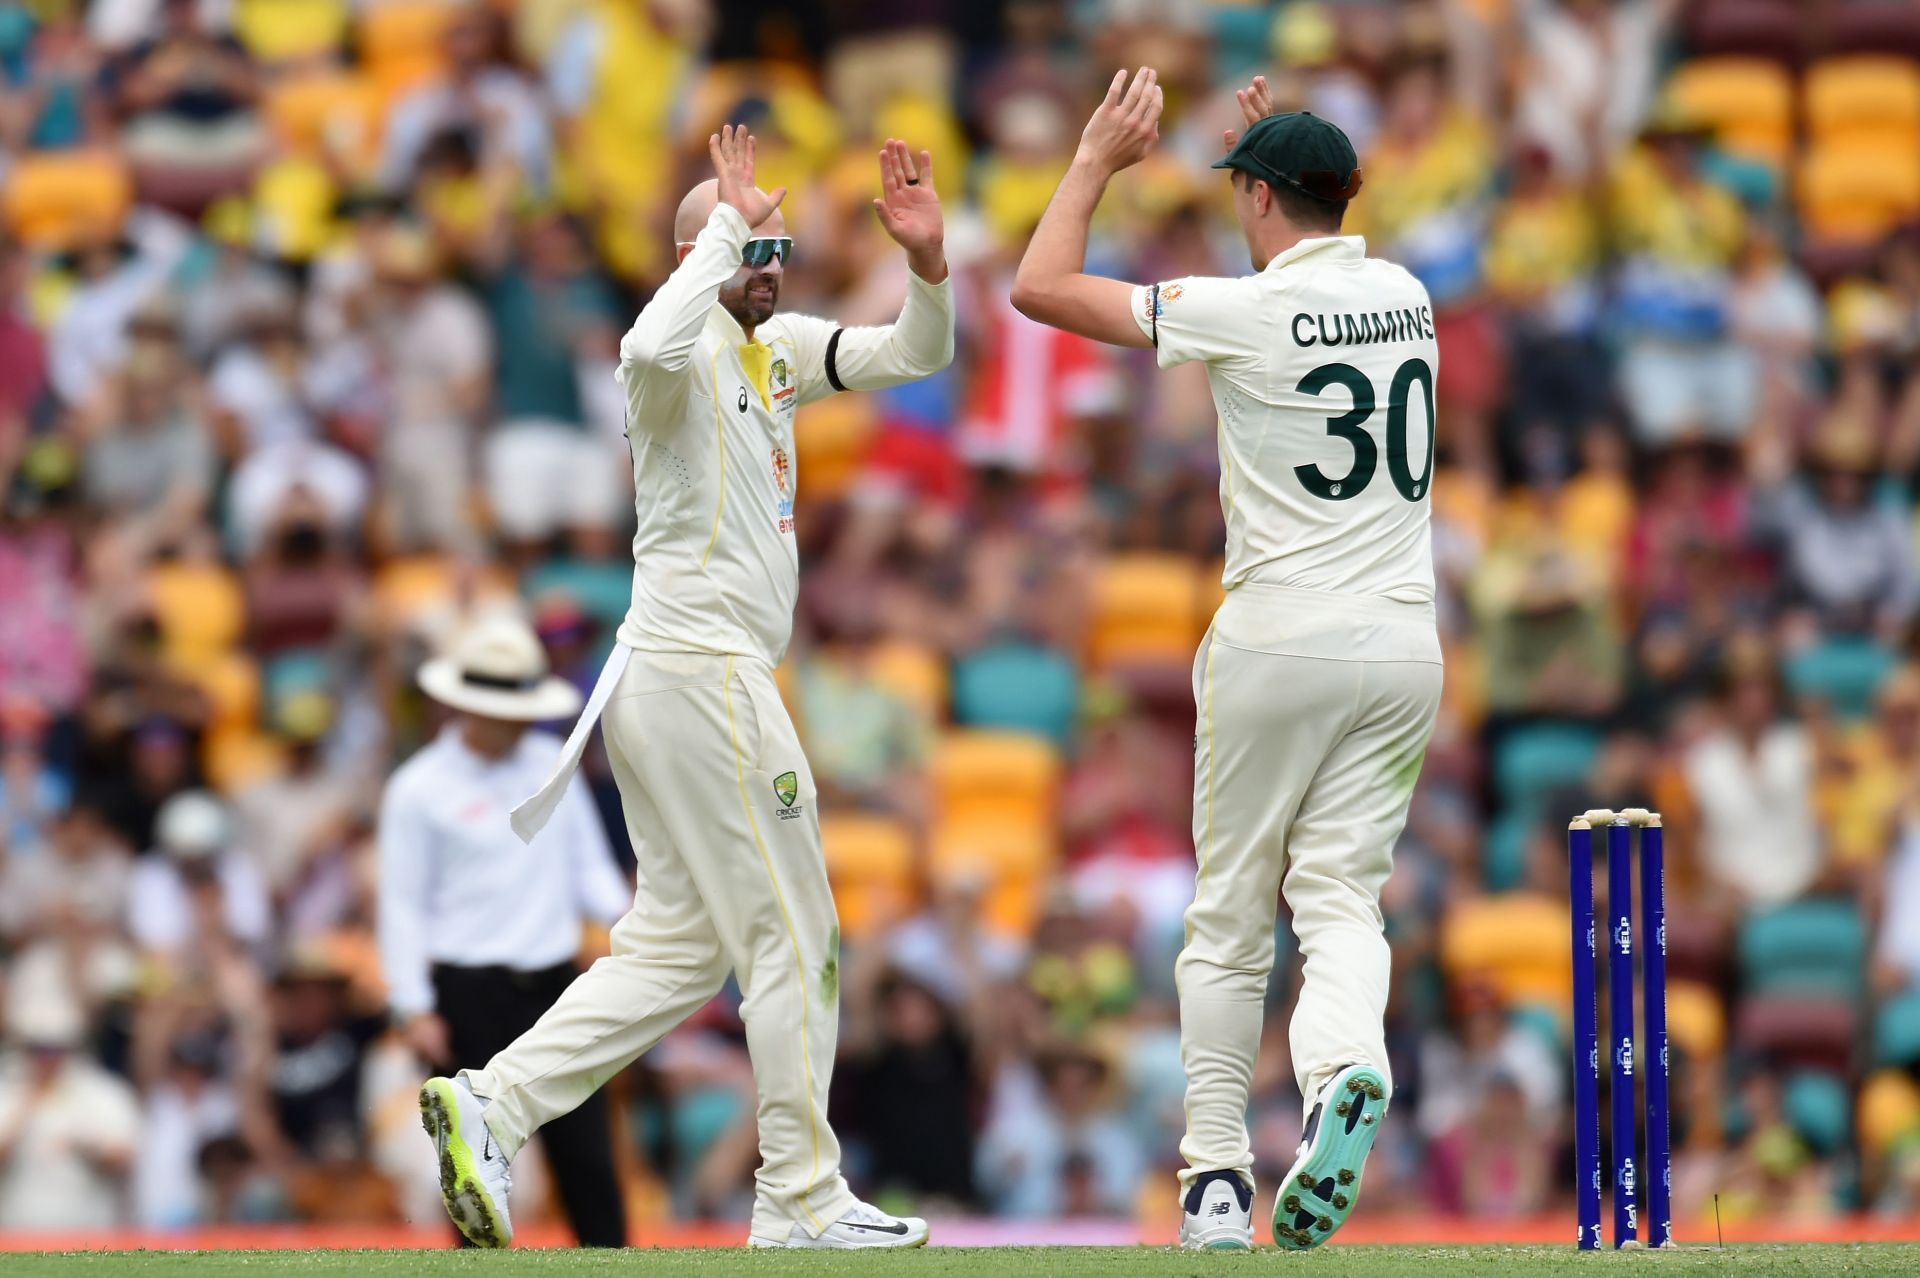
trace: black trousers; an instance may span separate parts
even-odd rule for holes
[[[448,1025],[453,1056],[459,1065],[479,1068],[537,1021],[579,972],[575,965],[567,963],[546,969],[526,972],[504,967],[435,966],[432,973],[439,1012]],[[622,1247],[627,1243],[625,1212],[613,1159],[609,1105],[603,1091],[596,1091],[573,1111],[546,1124],[539,1133],[563,1207],[580,1245],[591,1247]]]

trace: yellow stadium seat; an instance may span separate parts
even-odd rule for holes
[[[366,9],[359,22],[358,42],[362,63],[380,90],[383,98],[388,100],[437,73],[443,64],[442,43],[459,6],[440,0],[389,0]]]
[[[233,32],[256,61],[269,64],[333,53],[342,47],[352,18],[346,0],[237,0],[233,15]]]
[[[933,833],[928,866],[934,879],[947,882],[970,881],[980,888],[982,916],[990,927],[1010,935],[1029,936],[1038,921],[1057,848],[1052,823],[985,818],[942,822]]]
[[[1861,242],[1874,240],[1894,226],[1920,212],[1920,149],[1911,144],[1901,145],[1880,137],[1815,144],[1803,157],[1798,174],[1798,203],[1814,238],[1830,242]]]
[[[428,553],[395,558],[380,569],[371,589],[376,618],[387,628],[403,628],[415,624],[431,611],[456,611],[467,591],[462,584],[462,571],[451,556]],[[487,568],[472,585],[471,593],[475,601],[512,599],[515,595],[514,583],[494,568]]]
[[[1141,554],[1112,557],[1099,566],[1093,586],[1092,625],[1090,657],[1095,668],[1108,668],[1116,664],[1167,661],[1190,663],[1204,624],[1204,600],[1191,560],[1175,555]]]
[[[1858,1133],[1861,1146],[1870,1157],[1882,1154],[1898,1142],[1920,1136],[1920,1084],[1899,1069],[1886,1069],[1874,1073],[1862,1085],[1857,1108]]]
[[[904,640],[889,640],[877,645],[868,657],[867,673],[872,680],[910,702],[932,722],[939,722],[945,718],[949,687],[948,667],[941,654],[929,646]]]
[[[307,156],[332,155],[360,165],[370,160],[378,133],[379,95],[375,84],[363,77],[335,69],[288,77],[268,89],[265,105],[266,117],[277,139],[289,150]]]
[[[160,565],[147,577],[147,591],[168,659],[185,666],[198,666],[236,645],[242,637],[247,619],[244,593],[234,574],[219,564],[183,562]]]
[[[1904,143],[1910,149],[1920,144],[1920,68],[1906,58],[1878,55],[1860,55],[1824,59],[1809,67],[1805,75],[1805,102],[1809,132],[1819,141],[1836,141],[1863,136],[1882,136],[1891,144]]]
[[[11,235],[35,249],[58,251],[111,236],[119,228],[131,204],[132,180],[122,158],[109,151],[75,150],[31,153],[20,156],[8,172],[0,198],[3,203],[5,223]]]
[[[1779,165],[1787,158],[1793,134],[1793,84],[1786,70],[1773,61],[1751,57],[1727,56],[1702,58],[1685,63],[1676,70],[1666,89],[1670,98],[1681,110],[1713,127],[1718,142],[1728,150]]]
[[[879,422],[870,398],[859,394],[837,395],[800,409],[794,425],[801,483],[798,492],[800,499],[809,503],[841,496],[853,482]]]
[[[870,935],[906,915],[913,903],[914,860],[912,831],[901,821],[880,815],[824,815],[820,824],[825,856],[843,934],[851,938]]]
[[[936,744],[929,766],[939,817],[944,824],[959,825],[989,822],[1050,827],[1061,767],[1057,752],[1047,740],[1023,734],[958,729],[944,734]]]
[[[1452,907],[1443,921],[1439,948],[1443,967],[1451,979],[1476,978],[1490,982],[1508,1002],[1535,1003],[1563,1009],[1570,999],[1572,968],[1568,910],[1564,904],[1544,895],[1512,893],[1473,899]]]
[[[1726,1033],[1726,1010],[1720,996],[1712,987],[1695,982],[1675,981],[1669,987],[1667,1003],[1670,1041],[1684,1054],[1699,1059],[1717,1057],[1724,1048]]]
[[[178,667],[181,673],[195,684],[207,698],[211,708],[211,722],[216,729],[249,729],[259,724],[262,696],[262,684],[258,664],[243,651],[228,651],[198,664]]]
[[[202,766],[209,782],[217,790],[229,794],[284,772],[287,762],[284,746],[270,734],[246,727],[214,728],[205,735],[202,756]]]

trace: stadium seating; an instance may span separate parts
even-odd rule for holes
[[[929,856],[929,869],[934,878],[947,883],[970,882],[982,891],[982,918],[992,927],[1008,935],[1029,936],[1040,917],[1045,885],[1056,858],[1057,845],[1052,825],[991,819],[942,822],[933,835]]]
[[[366,8],[359,17],[357,37],[361,58],[384,100],[388,100],[437,73],[442,64],[442,42],[458,7],[443,0],[389,0]]]
[[[267,65],[330,54],[342,47],[352,20],[347,0],[236,0],[233,10],[233,32],[254,58]]]
[[[1832,142],[1816,141],[1803,156],[1797,174],[1797,201],[1811,233],[1818,238],[1846,242],[1869,242],[1904,220],[1920,212],[1920,153],[1875,137],[1863,140],[1845,138]]]
[[[823,815],[820,830],[842,932],[850,940],[865,937],[904,916],[914,901],[914,853],[912,832],[902,821],[884,816],[860,814]]]
[[[1873,1035],[1873,1060],[1878,1065],[1911,1067],[1920,1062],[1920,989],[1910,989],[1885,1001],[1875,1013]]]
[[[1868,713],[1877,689],[1896,664],[1896,656],[1884,646],[1864,637],[1832,637],[1787,656],[1784,675],[1795,696],[1813,697],[1826,702],[1836,715],[1855,720]]]
[[[1860,1022],[1851,1001],[1813,995],[1775,995],[1751,997],[1740,1003],[1735,1020],[1735,1039],[1742,1050],[1759,1054],[1766,1059],[1843,1073],[1850,1071]]]
[[[1666,91],[1680,109],[1712,126],[1718,145],[1736,153],[1760,159],[1776,167],[1785,163],[1791,150],[1794,130],[1793,109],[1794,86],[1791,77],[1777,62],[1756,57],[1728,56],[1692,60],[1676,69]]]
[[[867,657],[867,675],[876,683],[900,696],[919,711],[931,724],[945,720],[949,691],[949,677],[946,662],[938,651],[926,645],[902,639],[892,639],[877,644]]]
[[[1751,915],[1740,932],[1738,949],[1742,974],[1747,990],[1757,993],[1785,993],[1855,997],[1859,993],[1866,957],[1866,929],[1859,913],[1849,902],[1829,899],[1807,899]]]
[[[808,503],[831,500],[843,495],[854,479],[879,422],[872,402],[867,396],[854,394],[834,396],[803,408],[796,417],[795,428],[798,473],[805,477],[799,489],[800,499]]]
[[[1883,1154],[1902,1139],[1912,1139],[1920,1130],[1920,1083],[1901,1070],[1883,1069],[1869,1076],[1864,1083],[1858,1096],[1856,1119],[1860,1143],[1869,1157]]]
[[[1890,146],[1913,146],[1920,141],[1920,65],[1901,57],[1862,54],[1821,60],[1807,69],[1804,79],[1806,118],[1811,135],[1828,142],[1847,138],[1885,139]]]
[[[1451,981],[1472,977],[1489,980],[1510,1004],[1539,1003],[1564,1009],[1570,1000],[1572,966],[1568,912],[1564,901],[1530,893],[1517,892],[1465,900],[1445,917],[1439,943],[1440,962]]]
[[[1033,645],[1009,643],[980,650],[957,661],[953,674],[953,710],[957,724],[1030,733],[1045,738],[1064,751],[1070,745],[1079,712],[1078,674],[1073,664],[1058,652]]]
[[[132,179],[121,157],[105,151],[74,150],[30,153],[19,156],[7,174],[1,195],[7,232],[32,248],[60,251],[116,234],[132,202]]]
[[[1830,1154],[1843,1146],[1852,1127],[1849,1092],[1844,1080],[1832,1073],[1817,1071],[1802,1071],[1788,1076],[1783,1095],[1783,1108],[1788,1122],[1813,1149],[1822,1155]]]
[[[1093,589],[1090,659],[1096,670],[1123,665],[1169,663],[1189,668],[1204,624],[1204,603],[1190,560],[1170,555],[1136,554],[1110,557],[1098,569]]]
[[[1667,1005],[1670,1043],[1684,1056],[1700,1059],[1716,1058],[1723,1052],[1726,1041],[1726,1009],[1715,988],[1697,982],[1674,980],[1669,983]]]
[[[943,825],[960,826],[991,822],[1038,827],[1050,826],[1061,767],[1058,752],[1043,739],[1027,734],[958,729],[942,735],[929,762],[936,810]]]
[[[1555,787],[1576,785],[1585,780],[1598,754],[1601,737],[1596,730],[1575,724],[1543,723],[1514,729],[1500,739],[1493,764],[1496,789],[1504,804],[1531,802]]]
[[[231,571],[216,563],[176,562],[157,566],[147,577],[147,595],[168,659],[177,665],[196,667],[222,654],[240,642],[246,626],[246,601],[239,583]]]
[[[268,87],[265,98],[265,116],[277,139],[295,153],[312,156],[333,155],[361,166],[371,163],[380,128],[378,87],[368,78],[341,71],[324,70],[282,78]]]

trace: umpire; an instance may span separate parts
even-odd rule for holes
[[[547,658],[532,630],[514,617],[491,617],[472,626],[448,656],[425,663],[418,678],[424,691],[457,713],[435,739],[393,773],[379,818],[379,946],[392,1011],[414,1051],[434,1069],[489,1058],[534,1024],[579,972],[575,959],[587,918],[611,924],[632,906],[632,889],[616,866],[601,820],[576,777],[545,830],[524,845],[508,824],[510,802],[539,788],[559,763],[562,740],[530,725],[574,716],[582,702],[575,688],[549,673]],[[596,1092],[575,1110],[543,1127],[541,1137],[566,1214],[581,1245],[615,1247],[626,1244],[624,1209],[612,1156],[609,1108],[603,1092]]]

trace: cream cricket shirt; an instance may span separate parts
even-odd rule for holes
[[[627,394],[638,518],[633,605],[619,632],[619,642],[638,649],[748,655],[776,665],[787,648],[799,578],[794,522],[796,408],[838,390],[880,388],[938,372],[953,358],[954,319],[949,282],[931,286],[911,274],[905,307],[894,326],[844,329],[826,319],[778,314],[756,330],[757,352],[715,296],[738,268],[749,229],[738,211],[722,203],[699,234],[692,250],[622,340],[619,375]]]
[[[798,480],[793,419],[798,406],[842,389],[877,389],[933,374],[952,362],[955,324],[950,281],[930,285],[911,274],[902,313],[890,326],[847,328],[810,316],[777,315],[757,329],[753,342],[717,301],[719,290],[739,268],[750,229],[738,210],[721,203],[697,236],[692,250],[654,296],[621,342],[618,376],[626,393],[638,520],[632,605],[618,632],[618,642],[567,742],[560,767],[542,790],[512,810],[514,830],[529,841],[555,809],[632,649],[745,656],[776,666],[787,650],[799,580],[793,505]]]
[[[1437,356],[1431,304],[1423,286],[1402,267],[1368,256],[1359,236],[1304,239],[1251,277],[1189,277],[1135,289],[1134,319],[1154,343],[1161,367],[1204,360],[1219,415],[1220,493],[1227,531],[1224,582],[1239,609],[1223,609],[1215,637],[1259,650],[1372,659],[1439,660],[1437,638],[1430,641],[1434,585],[1429,526]],[[1345,637],[1307,615],[1346,618]],[[1377,634],[1375,622],[1394,629],[1398,620],[1412,623],[1409,635]]]

